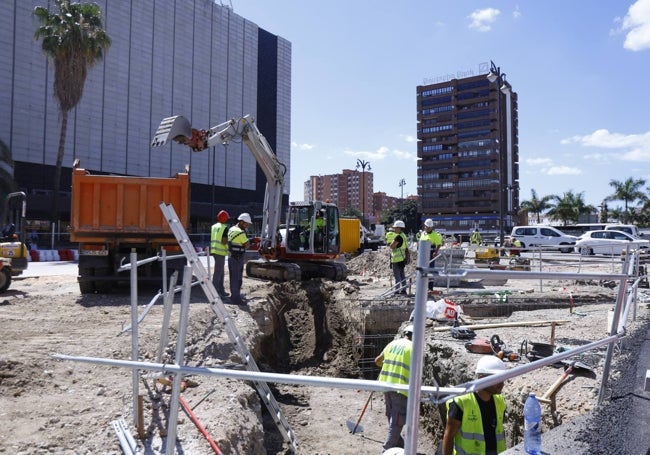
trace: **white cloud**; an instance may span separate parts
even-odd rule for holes
[[[535,166],[547,166],[552,164],[552,160],[549,158],[531,158],[525,160],[528,165]]]
[[[416,142],[417,138],[411,135],[401,135],[401,137],[406,141],[404,142],[412,143]]]
[[[493,8],[488,8],[480,10],[475,10],[468,16],[471,21],[469,27],[469,28],[477,30],[481,32],[486,32],[491,30],[491,26],[496,20],[499,14],[501,13],[500,10]]]
[[[387,147],[383,146],[374,151],[361,151],[345,150],[344,153],[350,156],[365,160],[382,160],[388,156],[389,150]]]
[[[626,16],[623,19],[621,30],[627,32],[624,44],[624,48],[633,51],[639,51],[650,48],[650,0],[638,0],[631,5]]]
[[[583,158],[587,161],[604,163],[608,163],[611,162],[611,158],[609,154],[599,153],[590,153],[584,155]]]
[[[622,152],[616,155],[619,158],[628,161],[637,161],[646,162],[650,161],[650,132],[641,134],[631,134],[627,135],[618,133],[612,133],[605,129],[599,129],[590,134],[581,136],[577,135],[562,140],[561,144],[568,144],[577,143],[583,146],[618,150]]]
[[[417,154],[413,152],[400,150],[396,149],[392,150],[387,147],[383,146],[374,151],[360,151],[346,150],[343,152],[347,155],[364,160],[379,161],[386,159],[391,159],[392,157],[396,157],[402,159],[417,161]]]
[[[552,166],[543,170],[543,173],[550,175],[577,175],[582,174],[582,170],[578,168],[566,166]]]
[[[300,150],[310,150],[314,148],[315,146],[312,144],[299,144],[295,142],[292,142],[292,147],[297,149]]]
[[[514,19],[518,19],[522,14],[519,8],[519,5],[517,5],[516,4],[515,9],[512,14],[512,15]]]
[[[527,171],[527,173],[540,173],[546,175],[577,175],[582,173],[581,169],[576,167],[564,166],[556,165],[552,159],[548,158],[531,158],[525,160],[526,165],[527,165],[534,169],[534,172]]]

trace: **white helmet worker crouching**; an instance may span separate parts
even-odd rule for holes
[[[400,220],[396,220],[393,225],[393,228],[405,228],[405,224],[404,222]]]
[[[501,373],[507,369],[503,361],[495,356],[490,355],[486,355],[481,357],[477,363],[476,370],[476,375],[489,375]]]
[[[431,220],[430,218],[425,220],[424,225],[427,227],[432,228],[434,227],[434,223],[432,219]]]
[[[237,219],[239,221],[243,221],[249,224],[252,224],[252,221],[250,215],[247,213],[243,213],[239,215]]]

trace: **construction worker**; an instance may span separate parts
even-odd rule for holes
[[[437,232],[434,228],[434,224],[433,220],[429,218],[425,220],[424,225],[424,229],[417,234],[417,240],[423,240],[421,239],[428,240],[431,244],[431,252],[430,259],[433,259],[437,253],[443,242],[443,238],[441,234]]]
[[[323,252],[325,249],[324,243],[325,237],[325,220],[323,217],[323,211],[319,210],[316,214],[315,222],[314,243],[314,247],[315,251]]]
[[[522,245],[520,240],[518,238],[514,238],[512,241],[512,247],[509,252],[509,255],[512,256],[520,257]]]
[[[228,232],[228,245],[229,253],[228,264],[230,281],[231,303],[237,305],[244,305],[244,297],[241,293],[241,288],[243,280],[243,273],[245,261],[245,253],[249,243],[246,230],[252,223],[251,216],[247,213],[241,213],[237,219],[237,224],[230,228]]]
[[[406,236],[403,232],[406,224],[400,220],[396,220],[393,225],[395,232],[395,236],[389,247],[391,251],[390,254],[391,268],[392,268],[395,281],[395,294],[406,294],[406,280],[405,276],[406,256],[406,251],[408,247],[408,241]]]
[[[394,239],[396,234],[393,227],[391,226],[387,231],[385,237],[385,241],[387,245],[390,245]]]
[[[471,392],[451,399],[446,403],[447,409],[447,420],[442,443],[442,455],[477,454],[495,455],[506,450],[505,436],[503,423],[506,407],[506,403],[501,393],[505,383],[501,382],[475,392]],[[487,355],[481,357],[477,363],[476,370],[476,377],[480,378],[506,371],[506,365],[497,356]]]
[[[412,345],[413,325],[409,325],[403,329],[404,338],[400,338],[390,342],[383,350],[381,354],[375,358],[375,364],[382,369],[377,380],[394,384],[409,384]],[[404,447],[404,441],[401,434],[406,418],[408,396],[407,392],[388,391],[384,393],[386,414],[388,421],[388,433],[382,449],[387,450],[394,447]]]
[[[228,238],[227,233],[228,227],[227,222],[230,218],[229,213],[222,209],[217,216],[217,223],[213,224],[211,230],[210,254],[214,259],[214,272],[212,282],[219,296],[223,299],[230,296],[225,290],[224,285],[224,279],[225,259],[228,255]]]
[[[470,237],[470,244],[477,245],[477,246],[481,244],[482,243],[482,239],[481,235],[478,230],[479,229],[474,229]]]

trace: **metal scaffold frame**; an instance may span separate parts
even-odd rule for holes
[[[320,377],[260,372],[218,295],[184,230],[180,225],[172,207],[161,204],[161,209],[166,216],[188,260],[188,267],[193,271],[211,302],[213,309],[224,325],[246,364],[246,372],[224,368],[185,367],[177,358],[176,364],[169,364],[75,356],[55,354],[55,358],[64,360],[141,370],[157,371],[164,374],[181,375],[191,374],[253,381],[261,392],[269,391],[262,398],[265,402],[278,406],[268,387],[269,382],[274,383],[349,389],[382,392],[391,391],[408,391],[408,400],[404,455],[416,455],[417,448],[420,402],[425,401],[439,405],[452,397],[481,389],[601,347],[608,346],[598,400],[599,404],[604,398],[615,347],[626,335],[626,323],[631,310],[633,320],[636,315],[636,289],[640,281],[648,277],[638,277],[639,261],[636,253],[628,252],[623,268],[627,273],[614,274],[510,271],[471,269],[449,269],[442,273],[439,269],[429,268],[428,257],[430,243],[425,240],[419,241],[416,274],[415,308],[413,312],[413,323],[414,329],[410,379],[408,385],[398,385],[373,380]],[[424,354],[426,306],[429,277],[460,277],[482,278],[529,279],[549,280],[585,279],[619,281],[619,286],[610,333],[605,338],[489,376],[454,387],[422,386]],[[278,426],[291,443],[291,448],[295,453],[297,445],[288,424],[277,407]],[[173,381],[180,387],[180,381]],[[628,287],[628,280],[633,283]]]

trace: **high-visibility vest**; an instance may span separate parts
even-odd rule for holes
[[[385,239],[386,237],[386,244],[389,245],[391,244],[394,239],[396,235],[397,234],[393,231],[388,231],[386,234]]]
[[[485,454],[486,449],[485,444],[485,440],[480,409],[474,393],[470,393],[459,396],[447,401],[446,406],[448,412],[450,402],[455,401],[458,406],[462,409],[463,413],[461,426],[454,439],[453,455],[478,455]],[[493,395],[496,411],[496,426],[495,430],[497,449],[497,454],[506,450],[505,436],[503,424],[503,418],[506,407],[505,400],[501,394]]]
[[[405,261],[406,257],[406,249],[408,245],[408,241],[406,235],[401,232],[399,234],[395,234],[401,236],[403,241],[401,246],[392,250],[391,251],[391,258],[390,256],[391,263],[396,263],[400,262]]]
[[[406,338],[402,338],[393,341],[386,346],[383,351],[383,362],[381,371],[378,380],[383,382],[387,382],[393,384],[408,384],[410,375],[411,354],[412,348],[412,341]],[[398,392],[406,396],[407,392]]]
[[[228,234],[228,244],[230,253],[237,256],[245,254],[246,249],[245,245],[249,242],[245,231],[236,225],[229,229]]]
[[[427,240],[432,243],[433,247],[438,247],[442,245],[443,241],[441,234],[434,230],[428,233],[425,230],[418,233],[418,240]]]
[[[225,232],[228,227],[226,223],[217,223],[212,226],[211,231],[210,254],[213,255],[228,256],[228,248],[227,244],[222,243],[223,236]]]

